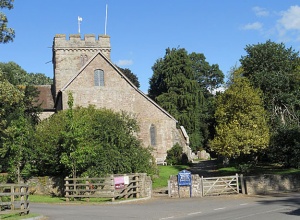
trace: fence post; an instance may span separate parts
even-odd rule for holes
[[[115,201],[115,196],[114,198],[115,194],[115,189],[114,180],[114,176],[112,175],[110,175],[111,181],[111,189],[113,193],[113,196],[111,200],[112,202]]]
[[[201,176],[201,187],[202,193],[202,197],[204,197],[204,187],[203,176]]]
[[[15,198],[14,194],[15,190],[14,189],[14,185],[11,185],[11,210],[14,210],[14,199],[15,201],[14,196]]]
[[[21,200],[20,198],[21,202],[21,210],[24,210],[25,206],[24,194],[24,190],[25,188],[26,187],[22,186],[20,188],[21,196]]]
[[[126,199],[128,199],[128,187],[130,184],[130,182],[127,184],[124,183],[125,188],[124,191],[125,196],[123,197]],[[124,174],[124,180],[125,178],[126,174],[125,176]],[[129,175],[128,178],[129,179],[130,179]]]
[[[136,174],[135,179],[136,183],[135,181],[136,188],[135,190],[136,192],[136,198],[139,198],[140,197],[139,192],[139,177],[136,173],[135,176]]]
[[[239,193],[239,176],[236,172],[236,178],[237,190],[238,195]]]
[[[69,190],[68,192],[69,188],[69,184],[68,186],[69,183],[68,178],[68,177],[65,178],[66,192],[65,198],[66,196],[66,201],[69,202]]]
[[[86,187],[84,188],[88,191],[86,191],[87,195],[91,195],[90,194],[90,192],[92,188],[92,186],[89,182],[88,180],[85,181]],[[87,198],[87,202],[91,201],[90,200],[90,197],[88,196]]]

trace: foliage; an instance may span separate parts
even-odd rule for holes
[[[254,87],[262,89],[264,106],[268,113],[271,132],[271,142],[270,149],[267,156],[280,163],[285,164],[285,166],[292,166],[299,167],[298,160],[300,153],[297,149],[299,148],[297,141],[295,138],[295,133],[300,126],[300,62],[299,53],[294,51],[292,48],[286,48],[283,43],[278,44],[270,41],[267,41],[266,43],[254,45],[248,45],[246,48],[247,55],[240,60],[242,65],[243,75],[249,78]],[[290,159],[285,156],[290,154]]]
[[[217,124],[216,129],[216,135],[210,143],[211,149],[218,153],[220,155],[227,157],[236,157],[253,153],[256,153],[268,147],[269,141],[269,129],[267,125],[266,115],[260,96],[259,90],[253,89],[250,85],[249,80],[243,77],[237,77],[232,85],[222,94],[217,97],[217,107],[215,115]]]
[[[242,57],[240,61],[242,65],[244,76],[250,79],[255,88],[260,88],[263,93],[263,98],[265,109],[269,112],[270,116],[271,127],[276,130],[278,126],[282,125],[287,126],[295,124],[300,125],[300,104],[299,100],[300,96],[299,89],[300,91],[300,64],[299,53],[294,51],[292,48],[286,48],[283,43],[279,44],[269,41],[265,43],[254,45],[248,45],[246,48],[247,55]]]
[[[130,69],[126,68],[124,69],[120,67],[117,68],[132,82],[138,89],[140,86],[140,84],[137,76],[133,73],[132,73]]]
[[[272,160],[281,164],[285,166],[286,167],[295,167],[299,169],[300,167],[300,128],[296,126],[292,126],[294,127],[280,127],[273,135],[270,151],[269,149],[268,154]]]
[[[150,80],[149,97],[156,101],[161,106],[165,109],[178,120],[179,124],[184,126],[190,136],[191,148],[195,150],[203,145],[204,139],[201,133],[201,123],[203,123],[202,112],[202,107],[204,100],[203,94],[195,77],[192,68],[192,63],[185,49],[167,49],[164,58],[158,59],[152,68],[153,72],[153,75]]]
[[[34,123],[33,118],[34,113],[27,108],[29,104],[27,103],[26,92],[21,88],[15,86],[8,82],[0,72],[0,100],[1,104],[0,117],[1,121],[0,128],[0,153],[1,161],[0,163],[2,170],[9,173],[10,180],[14,181],[22,175],[27,175],[27,170],[29,167],[28,160],[29,150],[31,147]]]
[[[11,28],[7,27],[8,20],[6,16],[3,12],[0,12],[0,43],[7,43],[14,40],[15,35],[15,31]],[[5,8],[10,10],[11,9],[13,8],[13,1],[15,0],[1,0],[0,3],[0,7],[1,9]]]
[[[192,68],[196,79],[200,85],[200,86],[206,93],[208,92],[212,95],[213,91],[220,87],[223,83],[224,78],[224,74],[222,72],[219,68],[218,64],[214,64],[210,65],[206,60],[204,54],[198,53],[192,52],[194,53],[189,54],[189,57],[192,62]]]
[[[124,113],[116,113],[110,110],[102,109],[95,109],[92,105],[87,108],[77,108],[70,111],[62,111],[43,121],[37,126],[36,139],[36,149],[38,153],[35,166],[39,168],[39,174],[44,175],[70,175],[72,172],[72,167],[76,166],[77,176],[87,176],[92,177],[115,173],[145,172],[151,175],[154,171],[154,166],[149,161],[154,161],[149,150],[142,147],[140,141],[136,138],[135,134],[138,130],[138,126],[136,120]]]
[[[167,164],[174,165],[186,165],[188,163],[188,159],[186,155],[186,154],[183,153],[183,150],[181,146],[177,143],[171,148],[171,149],[167,151],[167,155],[166,160]]]
[[[52,81],[53,80],[41,73],[28,73],[20,66],[14,62],[10,62],[4,63],[0,62],[0,68],[2,71],[5,77],[11,84],[16,85],[26,85],[24,86],[32,85],[30,86],[37,85],[47,85],[52,84]]]

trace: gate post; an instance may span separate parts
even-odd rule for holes
[[[201,176],[201,189],[202,193],[201,197],[204,197],[204,187],[203,176]]]
[[[68,178],[70,177],[66,177],[65,180],[66,190],[65,194],[66,193],[65,197],[66,195],[66,201],[69,202],[69,184],[68,186],[69,183]]]
[[[239,193],[239,177],[237,173],[236,174],[236,178],[237,190],[238,195]]]

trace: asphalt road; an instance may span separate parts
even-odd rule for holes
[[[126,203],[101,204],[93,205],[47,204],[30,204],[30,208],[31,212],[38,213],[54,220],[94,220],[120,219],[124,220],[131,219],[154,220],[185,219],[218,220],[224,220],[228,219],[233,220],[280,220],[284,219],[293,220],[300,220],[300,193],[295,193],[291,194],[285,194],[269,196],[248,196],[238,195],[213,197],[177,199],[169,198],[155,198],[148,200]]]

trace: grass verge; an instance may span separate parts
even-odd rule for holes
[[[28,215],[12,214],[10,214],[0,215],[0,219],[3,220],[1,219],[6,220],[17,220],[26,219],[33,218],[39,216],[38,214],[34,213],[29,213]]]
[[[152,184],[153,189],[163,188],[164,187],[168,186],[168,182],[170,175],[177,175],[179,171],[190,168],[188,167],[190,166],[182,165],[176,165],[172,166],[158,166],[159,171],[159,175],[158,176],[153,178],[153,186]]]

